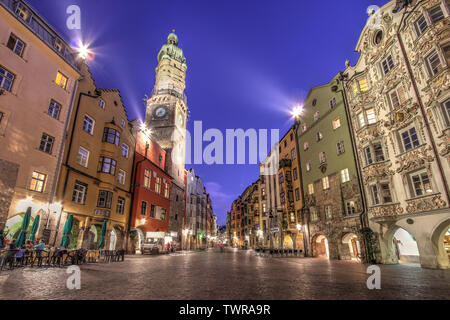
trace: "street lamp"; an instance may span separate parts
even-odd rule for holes
[[[299,105],[296,106],[292,109],[291,114],[292,115],[294,119],[296,119],[300,116],[303,111],[303,106]]]

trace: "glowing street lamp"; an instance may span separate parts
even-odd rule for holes
[[[302,227],[300,224],[296,224],[298,225],[296,226],[298,231],[301,231]]]

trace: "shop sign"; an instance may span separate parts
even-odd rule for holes
[[[165,232],[146,232],[146,238],[164,238],[165,236]]]

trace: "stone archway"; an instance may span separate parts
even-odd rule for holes
[[[328,240],[326,236],[322,234],[318,234],[314,236],[313,235],[312,242],[313,256],[316,257],[325,258],[329,259],[329,253]]]
[[[342,260],[355,260],[360,261],[362,253],[361,247],[361,243],[358,237],[355,233],[350,232],[346,233],[342,236],[342,241],[340,256]]]
[[[450,268],[450,218],[449,220],[444,221],[435,228],[432,234],[431,239],[432,245],[436,256],[437,264],[437,268],[446,269]]]

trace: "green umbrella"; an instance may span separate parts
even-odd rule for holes
[[[105,219],[102,226],[101,236],[99,242],[99,249],[103,249],[104,245],[105,245],[105,241],[106,231],[107,225],[106,227],[107,222]]]
[[[30,240],[34,242],[35,240],[35,236],[38,230],[39,226],[40,219],[40,215],[36,215],[36,216],[31,227],[29,239]]]
[[[70,237],[73,225],[73,215],[71,214],[66,221],[64,227],[63,231],[63,235],[60,242],[60,246],[64,248],[67,248],[69,245],[70,241]]]
[[[27,230],[30,222],[31,216],[31,207],[28,207],[28,208],[23,218],[22,223],[21,230],[17,239],[16,240],[16,246],[19,247],[23,246],[25,243]]]

